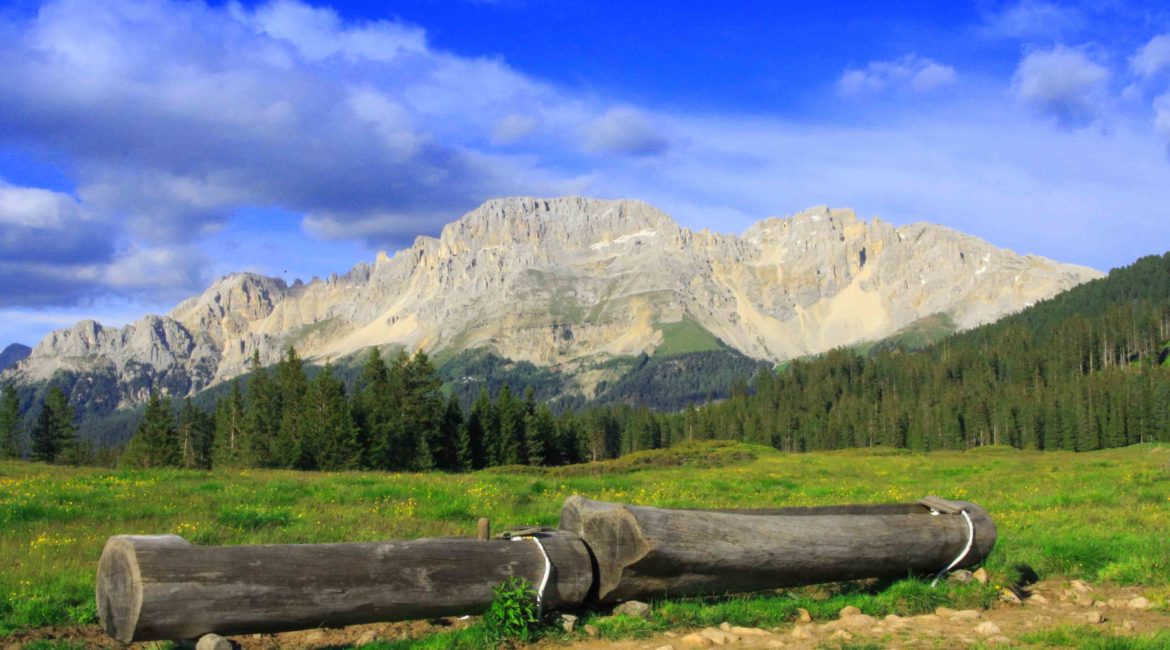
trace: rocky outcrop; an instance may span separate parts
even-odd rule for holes
[[[689,320],[748,356],[776,361],[885,337],[924,317],[944,313],[962,329],[988,322],[1099,275],[1095,270],[1017,254],[935,224],[897,227],[877,219],[861,220],[850,210],[814,208],[789,217],[764,219],[739,236],[691,231],[644,202],[620,200],[510,198],[490,201],[444,228],[439,238],[419,237],[411,247],[323,281],[288,286],[280,280],[249,274],[229,275],[164,316],[150,316],[119,330],[88,321],[47,336],[28,358],[2,376],[20,381],[47,379],[55,371],[102,367],[140,386],[141,372],[188,377],[187,392],[242,374],[253,351],[271,363],[291,344],[304,356],[322,361],[344,357],[374,345],[394,344],[427,350],[489,348],[506,357],[573,370],[595,359],[654,351],[664,343],[669,324]],[[127,402],[140,400],[140,390],[121,396]]]

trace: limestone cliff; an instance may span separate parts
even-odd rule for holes
[[[192,392],[243,373],[254,350],[267,364],[291,344],[304,356],[321,361],[341,358],[375,345],[395,344],[432,351],[489,347],[503,356],[573,371],[593,359],[655,351],[673,322],[691,321],[748,356],[777,361],[887,336],[923,317],[944,313],[962,329],[988,322],[1100,275],[1096,270],[1013,253],[938,225],[919,224],[897,227],[877,219],[862,221],[850,210],[814,208],[789,217],[764,219],[740,236],[690,231],[646,203],[624,200],[510,198],[490,201],[445,227],[438,238],[420,237],[411,247],[329,279],[290,287],[280,280],[249,274],[229,275],[164,316],[150,316],[121,329],[108,329],[90,321],[50,334],[23,360],[0,377],[20,381],[45,380],[57,370],[103,369],[137,390],[123,390],[119,402],[137,402],[153,384],[175,392]]]

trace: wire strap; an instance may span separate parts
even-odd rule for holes
[[[550,558],[546,550],[538,537],[534,535],[528,536],[514,536],[510,538],[512,541],[531,540],[536,544],[542,555],[544,560],[544,573],[536,593],[537,599],[537,610],[538,618],[543,618],[543,610],[544,594],[550,578],[552,566]]]
[[[963,560],[968,554],[973,546],[974,536],[974,526],[971,518],[965,509],[958,511],[965,519],[968,531],[967,540],[962,552],[945,568],[937,574],[931,584],[932,588],[936,586],[937,582]],[[930,514],[936,516],[940,514],[938,511],[932,508]]]

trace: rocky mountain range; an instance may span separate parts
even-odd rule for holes
[[[438,238],[419,237],[411,247],[358,265],[344,275],[290,285],[281,280],[242,272],[221,278],[200,295],[182,302],[166,315],[150,315],[119,329],[88,320],[50,334],[26,358],[0,373],[0,380],[28,384],[47,381],[59,372],[92,378],[73,385],[74,396],[120,406],[141,402],[153,388],[184,396],[244,373],[254,351],[266,363],[275,362],[288,346],[315,362],[344,359],[374,346],[396,345],[443,354],[480,348],[571,374],[586,395],[603,375],[598,369],[605,359],[672,349],[676,337],[705,337],[757,359],[778,361],[883,338],[924,319],[944,315],[960,330],[986,323],[1102,274],[1095,270],[1016,253],[938,225],[919,223],[898,227],[878,219],[862,220],[852,210],[817,207],[789,217],[763,219],[738,236],[686,229],[649,204],[628,200],[510,198],[490,201],[446,226]]]

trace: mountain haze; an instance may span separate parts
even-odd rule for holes
[[[163,316],[147,316],[123,328],[107,328],[90,320],[49,334],[22,363],[0,374],[0,379],[26,384],[46,381],[59,371],[95,375],[117,392],[104,398],[123,406],[139,402],[154,388],[183,396],[242,374],[254,351],[270,364],[291,344],[304,357],[321,362],[344,358],[373,346],[394,345],[440,353],[486,348],[505,358],[527,361],[573,375],[586,395],[598,380],[597,363],[606,359],[671,349],[676,331],[696,332],[753,358],[780,361],[889,336],[925,318],[944,315],[961,330],[986,323],[1102,274],[1091,269],[1013,253],[944,227],[922,223],[896,227],[878,219],[861,220],[850,210],[817,207],[789,217],[763,219],[740,236],[689,230],[646,203],[624,200],[508,198],[490,201],[445,227],[438,238],[419,237],[410,248],[358,265],[344,275],[304,284],[244,273],[228,275]]]

